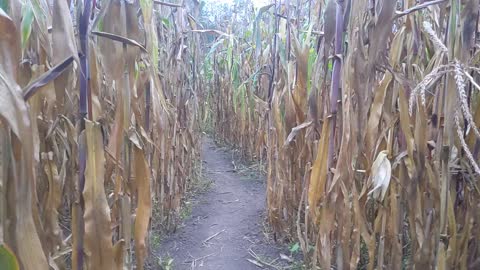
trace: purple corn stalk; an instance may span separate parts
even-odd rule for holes
[[[338,105],[338,101],[340,94],[341,65],[341,58],[343,51],[343,34],[344,26],[343,20],[344,20],[343,16],[344,0],[337,0],[336,15],[336,27],[334,49],[334,63],[333,67],[331,88],[330,95],[330,113],[332,118],[331,120],[329,141],[328,152],[327,167],[329,178],[327,185],[330,185],[332,179],[332,175],[329,171],[333,164],[334,149],[335,143],[335,137],[336,117]]]
[[[80,77],[80,112],[81,130],[85,129],[84,128],[84,120],[88,115],[88,110],[92,108],[88,108],[89,90],[89,80],[88,55],[88,29],[90,13],[91,8],[92,0],[86,0],[84,3],[84,7],[83,12],[80,17],[79,24],[79,34],[81,51],[80,52],[80,64],[81,68]]]
[[[89,80],[88,57],[88,34],[89,16],[91,8],[92,0],[85,0],[84,5],[83,12],[80,16],[79,21],[79,34],[81,51],[80,52],[80,65],[81,69],[80,74],[80,99],[79,103],[80,111],[80,134],[85,128],[85,119],[88,115],[87,110],[91,110],[91,102],[89,107],[88,102],[92,100],[89,91]],[[84,233],[83,220],[83,213],[84,203],[82,194],[83,192],[85,181],[86,157],[86,151],[85,144],[80,144],[79,155],[79,175],[78,182],[80,205],[82,210],[82,214],[78,216],[80,225],[78,226],[79,232],[79,235],[75,238],[78,239],[77,246],[77,252],[78,264],[76,269],[81,270],[83,269],[84,262],[83,253],[83,237]]]
[[[145,129],[148,134],[150,130],[150,118],[151,100],[151,82],[148,82],[146,86],[145,99],[146,103],[145,120]]]

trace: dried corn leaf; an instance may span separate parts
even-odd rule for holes
[[[143,150],[134,146],[135,176],[137,191],[137,207],[135,223],[135,247],[137,259],[137,269],[142,269],[147,255],[147,250],[146,241],[151,213],[151,197],[150,182],[151,178],[150,169],[144,155]]]
[[[101,132],[100,124],[86,120],[86,125],[85,132],[87,148],[87,163],[85,175],[85,185],[83,194],[85,205],[84,215],[85,229],[85,253],[88,259],[88,269],[113,269],[114,264],[113,259],[113,251],[110,212],[105,192],[104,183],[105,168],[104,167],[105,161],[103,145],[103,140]]]
[[[309,206],[313,216],[315,217],[317,215],[315,213],[317,205],[320,200],[324,195],[325,188],[327,176],[327,158],[329,137],[328,135],[330,123],[330,119],[326,119],[322,127],[322,132],[320,140],[318,146],[317,156],[314,163],[313,163],[311,176],[310,179],[310,185],[308,191],[308,200]]]

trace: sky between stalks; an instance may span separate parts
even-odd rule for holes
[[[217,4],[215,3],[222,4],[226,4],[233,5],[235,1],[236,0],[204,0],[207,2],[213,4]],[[255,8],[260,8],[258,7],[264,6],[273,1],[269,0],[252,0],[253,5],[254,3]]]

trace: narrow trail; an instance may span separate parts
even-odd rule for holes
[[[191,211],[192,215],[185,220],[182,227],[162,241],[158,256],[162,258],[173,258],[173,270],[191,269],[222,270],[238,270],[261,269],[247,259],[253,259],[249,253],[249,249],[261,257],[271,262],[272,258],[278,258],[281,248],[267,242],[264,233],[265,185],[261,178],[254,179],[233,172],[232,160],[228,152],[217,147],[211,139],[204,139],[202,147],[203,172],[213,183],[207,192],[197,195]],[[270,269],[266,265],[264,269]]]

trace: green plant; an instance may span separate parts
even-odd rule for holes
[[[0,244],[0,269],[5,270],[20,270],[19,265],[16,257],[10,249],[4,244]]]
[[[159,259],[158,263],[161,268],[161,270],[173,270],[174,264],[174,259],[168,256],[169,257],[163,258],[159,258]]]
[[[290,253],[293,254],[297,254],[300,250],[300,244],[297,242],[293,243],[292,243],[289,248]]]

